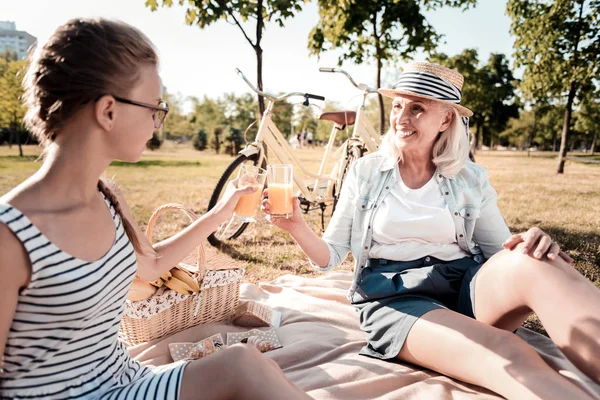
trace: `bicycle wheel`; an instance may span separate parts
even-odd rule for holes
[[[243,164],[249,163],[255,166],[258,164],[259,154],[248,156],[240,153],[226,169],[220,178],[211,196],[208,207],[208,210],[212,209],[222,197],[229,182],[237,177],[240,169]],[[207,238],[210,244],[217,247],[225,241],[234,239],[240,236],[246,228],[248,224],[233,218],[224,223],[214,232]],[[266,169],[266,160],[263,160],[261,167]]]
[[[337,204],[341,191],[342,186],[345,179],[350,168],[353,163],[364,155],[365,149],[361,146],[354,145],[348,148],[346,153],[345,162],[342,167],[342,173],[340,179],[335,183],[334,188],[334,194],[333,192],[334,200],[332,210],[332,216]]]

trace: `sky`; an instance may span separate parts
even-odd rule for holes
[[[227,92],[244,93],[250,90],[234,71],[237,66],[252,82],[256,82],[256,58],[253,50],[237,26],[221,21],[204,29],[184,24],[185,8],[176,0],[172,8],[159,8],[155,13],[145,6],[145,0],[0,0],[0,20],[15,21],[18,30],[24,30],[37,37],[39,42],[44,42],[57,27],[71,18],[99,16],[120,19],[140,29],[151,39],[158,49],[161,61],[160,74],[167,91],[184,98],[188,96],[216,98]],[[339,52],[323,52],[321,57],[309,56],[307,45],[309,33],[318,21],[318,7],[314,1],[305,5],[301,13],[288,21],[283,29],[269,22],[263,37],[263,81],[265,90],[273,93],[288,92],[307,92],[321,95],[346,107],[355,107],[360,100],[357,90],[341,75],[318,72],[319,67],[336,67]],[[476,7],[464,12],[459,9],[445,8],[425,14],[429,22],[443,37],[437,49],[451,56],[459,53],[466,48],[477,48],[480,61],[486,61],[490,53],[502,53],[510,57],[514,40],[509,34],[510,20],[505,14],[506,0],[479,0]],[[346,61],[342,67],[358,81],[375,87],[376,69],[375,63],[359,65]],[[384,85],[397,74],[398,66],[384,68]],[[420,53],[415,56],[416,61],[425,60],[426,56]],[[248,34],[253,38],[254,28],[249,26]]]

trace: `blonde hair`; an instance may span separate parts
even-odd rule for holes
[[[97,18],[95,19],[73,19],[58,28],[43,46],[30,54],[30,66],[23,82],[24,90],[23,101],[27,109],[24,121],[28,129],[44,148],[54,140],[58,132],[71,117],[87,104],[94,102],[105,95],[126,95],[139,81],[141,64],[158,65],[158,56],[152,43],[141,31],[123,22]],[[122,220],[125,232],[137,252],[145,253],[132,225],[123,215],[117,198],[106,182],[100,179],[97,187],[112,203]]]
[[[455,176],[461,170],[466,166],[469,155],[469,143],[468,132],[461,117],[456,109],[451,106],[436,102],[442,107],[442,111],[452,111],[453,115],[453,119],[448,128],[444,131],[440,133],[434,144],[432,151],[432,160],[438,169],[439,173],[447,177]],[[392,126],[383,139],[381,149],[401,163],[403,157],[402,151],[392,144],[392,139],[394,134]]]

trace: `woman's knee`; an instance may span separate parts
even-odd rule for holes
[[[499,272],[510,274],[510,278],[517,282],[523,282],[527,284],[539,282],[550,274],[555,273],[574,275],[579,274],[573,267],[561,259],[557,260],[550,260],[545,257],[541,259],[535,259],[532,255],[523,253],[523,243],[510,250],[503,250],[489,260],[498,266]]]

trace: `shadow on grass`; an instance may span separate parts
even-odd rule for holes
[[[259,264],[265,261],[261,258],[255,257],[247,253],[238,251],[235,245],[231,245],[226,243],[222,243],[217,246],[215,246],[218,250],[231,257],[234,259]]]
[[[202,164],[198,161],[172,160],[141,160],[136,163],[131,163],[120,161],[114,161],[109,165],[113,166],[126,167],[145,168],[153,166],[172,167],[200,166]]]
[[[0,156],[0,162],[31,162],[36,161],[39,157],[40,156],[34,155],[29,155],[19,156],[13,155],[9,155],[7,156]]]

